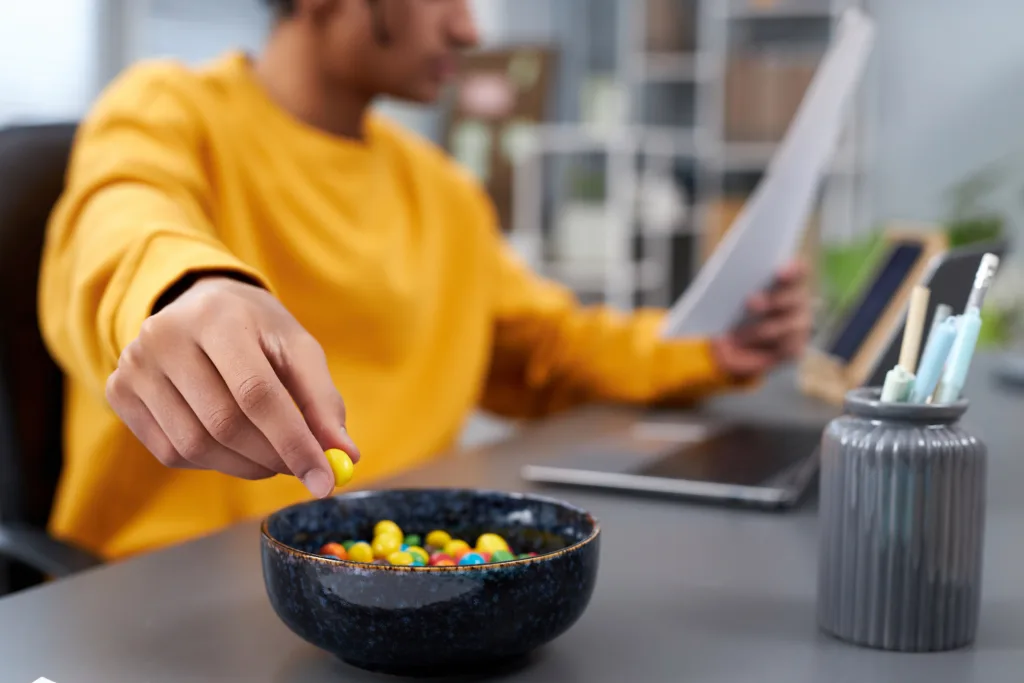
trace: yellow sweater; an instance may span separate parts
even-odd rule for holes
[[[111,558],[179,542],[308,497],[293,476],[248,483],[213,472],[172,470],[162,467],[118,420],[104,399],[105,381],[162,292],[188,271],[227,268],[251,276],[271,289],[326,350],[332,376],[348,405],[348,429],[363,452],[354,487],[411,468],[452,445],[467,415],[478,405],[508,416],[538,416],[585,401],[646,401],[699,398],[730,383],[715,367],[706,341],[666,343],[656,339],[660,310],[625,316],[601,308],[580,308],[566,290],[529,272],[505,246],[486,195],[458,166],[432,145],[376,115],[368,118],[363,141],[340,139],[307,126],[273,104],[253,77],[244,54],[234,53],[199,71],[166,61],[143,64],[128,71],[102,97],[78,133],[65,192],[51,219],[42,267],[40,313],[45,340],[67,375],[66,458],[51,531]]]

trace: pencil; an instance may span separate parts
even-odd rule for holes
[[[930,294],[929,288],[921,285],[914,287],[911,295],[900,355],[899,363],[908,373],[915,373],[921,344],[923,330]]]

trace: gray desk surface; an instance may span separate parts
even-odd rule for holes
[[[967,421],[989,443],[992,458],[983,610],[979,638],[973,648],[951,653],[916,656],[876,652],[843,645],[818,633],[815,626],[816,523],[812,506],[788,513],[759,513],[572,490],[558,490],[555,494],[588,507],[601,519],[605,536],[598,588],[588,611],[572,630],[540,652],[530,666],[501,678],[522,681],[673,681],[787,683],[1020,681],[1024,662],[1024,458],[1011,441],[1024,435],[1024,398],[992,387],[984,358],[972,372],[974,404]],[[256,524],[246,524],[213,537],[95,571],[0,601],[0,679],[14,683],[30,683],[42,675],[58,683],[185,682],[306,683],[389,680],[346,667],[293,636],[274,616],[263,591]],[[567,446],[638,418],[631,410],[591,409],[549,422],[507,442],[475,452],[456,454],[387,485],[461,485],[516,489],[530,488],[518,477],[519,466],[555,455]],[[758,394],[728,399],[710,407],[710,412],[773,419],[827,420],[833,412],[797,396],[790,376],[780,375]]]

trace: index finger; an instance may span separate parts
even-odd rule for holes
[[[808,269],[807,265],[803,260],[797,259],[783,266],[776,274],[776,283],[783,285],[790,285],[798,283],[805,279],[808,273]]]
[[[296,404],[255,339],[236,340],[207,340],[203,348],[225,381],[238,405],[254,425],[261,431],[290,470],[315,497],[325,497],[334,490],[334,477],[324,454]]]

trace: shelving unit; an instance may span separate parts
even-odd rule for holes
[[[512,233],[537,268],[620,309],[642,304],[667,305],[683,290],[726,228],[719,217],[733,214],[768,166],[779,139],[803,92],[794,92],[792,81],[809,80],[841,11],[851,5],[863,6],[864,0],[746,0],[616,0],[617,21],[615,75],[623,98],[620,123],[598,127],[570,123],[539,130],[534,154],[520,163],[516,226]],[[555,224],[544,234],[543,186],[550,181],[543,158],[587,152],[603,156],[606,188],[604,222],[593,238],[603,240],[604,262],[585,270],[554,260],[545,245],[559,229]],[[821,237],[846,239],[864,228],[871,211],[863,176],[866,165],[864,115],[855,112],[824,188],[817,218]],[[669,178],[686,189],[688,209],[681,220],[652,228],[636,208],[648,179]],[[756,75],[759,58],[767,65],[762,72],[777,75],[780,82],[759,88],[734,88],[733,93],[760,91],[769,100],[742,105],[729,99],[730,78],[739,78],[744,64]],[[749,117],[753,111],[776,111],[775,120],[763,125]],[[666,29],[666,18],[684,22],[674,38]],[[797,64],[788,77],[785,64]],[[744,125],[749,135],[736,135]]]
[[[689,6],[696,31],[693,51],[650,56],[645,46],[645,30],[650,26],[647,15],[656,0],[624,1],[620,6],[630,25],[632,60],[651,64],[684,66],[672,75],[665,67],[646,73],[633,70],[625,75],[633,77],[628,86],[638,107],[636,117],[643,122],[644,91],[655,78],[660,84],[669,81],[694,89],[695,125],[692,132],[697,153],[693,220],[687,224],[699,240],[719,240],[723,226],[711,226],[713,205],[732,198],[738,201],[743,195],[729,188],[745,181],[752,188],[772,158],[776,145],[803,92],[792,92],[792,79],[809,79],[843,8],[862,4],[853,0],[758,1],[732,2],[674,0],[678,5]],[[820,210],[821,230],[843,238],[859,230],[858,222],[867,203],[861,192],[863,138],[858,116],[854,116],[825,187]],[[766,99],[746,105],[769,104],[774,97],[775,105],[764,109],[782,109],[786,115],[767,125],[775,135],[739,135],[729,128],[757,127],[751,111],[743,111],[739,101],[728,101],[741,88],[730,89],[730,78],[742,78],[741,69],[756,70],[760,63],[766,65],[760,75],[780,74],[775,84],[763,86]],[[704,247],[694,252],[700,260],[711,250]],[[756,73],[740,85],[751,86]],[[794,77],[787,77],[786,71],[796,72]]]
[[[549,124],[535,129],[534,149],[517,163],[513,214],[515,219],[509,238],[535,270],[565,282],[583,295],[600,294],[602,300],[624,308],[631,308],[637,292],[652,292],[663,288],[671,273],[671,263],[657,257],[635,258],[632,234],[626,229],[636,221],[634,206],[639,175],[633,164],[638,155],[648,157],[663,165],[675,159],[690,159],[696,154],[693,140],[669,128],[637,126],[620,126],[612,128],[574,124]],[[605,231],[595,229],[595,238],[603,241],[603,259],[576,263],[549,257],[551,237],[543,230],[543,213],[545,187],[549,180],[545,162],[554,156],[597,154],[604,157],[604,176],[613,181],[603,203]]]

